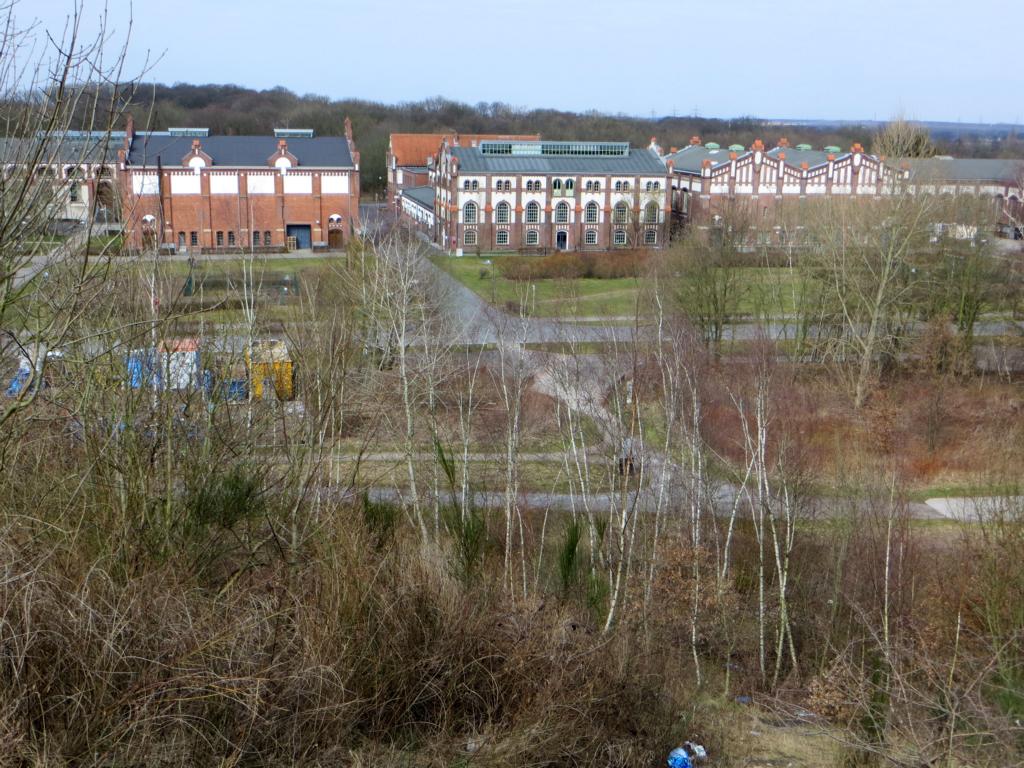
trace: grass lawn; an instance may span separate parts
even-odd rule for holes
[[[121,234],[110,234],[108,235],[98,235],[90,237],[88,245],[88,255],[94,255],[115,256],[120,255],[123,245],[123,238]]]
[[[510,280],[501,276],[496,264],[499,259],[535,259],[531,256],[497,255],[489,257],[485,254],[479,257],[456,257],[438,256],[433,259],[437,265],[493,305],[510,309],[518,306],[525,296],[534,315],[546,317],[634,317],[639,302],[640,317],[647,315],[650,304],[642,295],[650,282],[645,278],[615,278],[609,279],[583,278],[563,280],[543,279],[528,282]],[[799,288],[797,275],[785,268],[737,267],[739,287],[736,309],[738,316],[753,318],[778,317],[792,314],[795,310],[794,292]]]
[[[583,317],[603,316],[612,317],[632,317],[636,311],[637,302],[646,283],[645,279],[627,278],[601,279],[582,278],[571,280],[542,279],[529,282],[509,280],[501,276],[494,262],[500,259],[527,259],[535,257],[503,255],[492,258],[435,256],[434,262],[464,285],[494,305],[502,307],[519,305],[524,298],[528,299],[530,312],[537,316],[552,317],[556,316]],[[641,301],[641,313],[645,309]]]

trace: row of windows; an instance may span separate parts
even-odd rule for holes
[[[199,245],[198,234],[196,231],[190,231],[188,239],[189,244],[194,247]],[[224,246],[225,242],[225,232],[221,231],[216,231],[216,246]],[[232,231],[227,231],[227,246],[236,246],[236,233]],[[186,241],[186,233],[183,231],[179,231],[177,240],[179,249],[185,247]],[[252,245],[257,247],[261,245],[261,233],[258,231],[253,231],[252,236]],[[271,231],[264,231],[262,234],[262,244],[265,246],[271,246]]]
[[[511,206],[503,200],[495,208],[495,222],[499,224],[508,224],[511,220]],[[465,204],[463,211],[463,222],[467,224],[476,224],[479,220],[479,207],[472,201]],[[626,203],[620,202],[612,210],[612,222],[618,224],[628,223],[629,218],[629,209]],[[564,201],[557,204],[554,209],[554,223],[569,223],[570,205]],[[659,215],[659,206],[652,201],[645,206],[642,223],[653,224],[658,223]],[[540,205],[532,200],[525,207],[525,223],[540,223]],[[592,201],[584,207],[584,223],[597,223],[599,219],[599,205]]]
[[[574,181],[570,179],[553,179],[551,188],[556,191],[564,190],[568,192],[574,191]],[[525,185],[526,191],[539,191],[543,189],[542,182],[538,180],[528,180]],[[510,180],[497,180],[494,187],[498,191],[511,191],[512,187]],[[479,189],[479,183],[475,180],[464,180],[463,189],[467,191],[475,191]],[[601,181],[587,181],[585,187],[586,191],[592,191],[597,192],[601,190]],[[616,191],[631,190],[631,183],[627,181],[616,181],[614,187]],[[661,189],[661,184],[657,181],[647,181],[646,186],[646,192],[657,191]]]
[[[524,243],[528,246],[540,245],[540,233],[536,230],[527,230]],[[478,242],[478,233],[474,230],[469,230],[464,233],[464,246],[475,246]],[[613,232],[613,244],[618,245],[626,245],[628,240],[626,231],[620,229]],[[496,244],[500,246],[507,246],[510,242],[510,234],[506,229],[496,233]],[[588,245],[596,245],[598,241],[598,232],[594,230],[587,230],[584,235],[584,242]],[[646,230],[644,234],[644,244],[649,245],[657,245],[657,230]]]

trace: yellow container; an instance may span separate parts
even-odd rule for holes
[[[271,342],[262,342],[254,346],[252,356],[249,360],[250,385],[253,397],[257,399],[274,396],[279,400],[294,400],[294,364],[284,343],[279,341]]]

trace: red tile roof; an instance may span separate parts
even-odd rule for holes
[[[472,146],[480,141],[495,140],[536,141],[540,139],[540,135],[474,134],[458,134],[453,133],[395,133],[390,136],[392,154],[397,166],[425,166],[428,157],[437,155],[442,141],[446,139],[451,143],[457,134],[460,146]]]

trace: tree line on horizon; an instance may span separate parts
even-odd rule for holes
[[[391,104],[358,99],[335,99],[315,94],[299,95],[281,86],[263,91],[232,84],[138,84],[126,97],[137,126],[157,130],[175,126],[209,127],[211,134],[236,135],[266,134],[279,127],[311,128],[319,135],[342,135],[346,116],[352,120],[356,144],[361,154],[362,192],[372,194],[383,192],[386,182],[385,157],[391,132],[538,133],[546,138],[630,141],[633,146],[647,146],[653,135],[664,149],[686,146],[694,135],[705,141],[749,146],[758,138],[771,147],[784,135],[792,144],[807,143],[817,147],[836,145],[845,149],[858,142],[870,149],[877,129],[857,124],[832,127],[780,125],[750,116],[724,119],[692,115],[648,118],[591,111],[582,113],[553,109],[530,109],[497,102],[470,104],[441,97]],[[955,136],[932,136],[935,153],[967,157],[1024,157],[1024,140],[1012,134],[1003,140],[971,133]]]

